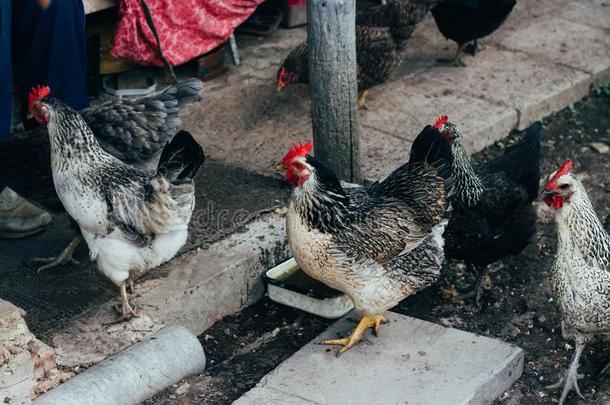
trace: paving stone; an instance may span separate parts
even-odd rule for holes
[[[539,18],[543,17],[550,14],[555,14],[575,0],[518,0],[516,5],[508,17],[499,29],[483,40],[485,43],[489,40],[494,41],[505,36],[507,32],[517,31],[525,27],[536,25]]]
[[[557,15],[547,15],[537,20],[536,23],[515,31],[508,33],[496,42],[502,47],[525,52],[535,57],[576,68],[592,75],[592,81],[595,86],[610,80],[610,37],[606,30],[570,21]]]
[[[581,23],[586,21],[587,25],[600,28],[606,29],[610,28],[610,0],[582,0],[580,1],[574,1],[566,5],[560,10],[558,10],[558,16],[574,22]]]
[[[590,76],[583,72],[532,57],[526,53],[503,50],[490,46],[476,57],[469,60],[466,68],[435,66],[428,71],[430,77],[448,87],[452,86],[474,97],[510,107],[519,111],[518,129],[525,129],[532,123],[579,100],[588,94],[590,86]],[[455,80],[456,74],[460,76],[459,80]],[[503,69],[496,69],[501,65]]]
[[[433,123],[439,115],[446,114],[463,129],[467,146],[472,153],[476,152],[507,136],[517,123],[517,112],[513,109],[470,96],[458,90],[454,84],[430,80],[425,71],[412,77],[396,82],[394,86],[384,89],[383,93],[377,93],[373,90],[369,110],[360,111],[359,118],[363,133],[369,127],[401,139],[412,141],[425,125]]]
[[[402,139],[382,132],[370,127],[361,127],[361,150],[362,172],[363,177],[370,180],[376,180],[383,179],[395,169],[406,162],[408,159],[411,146],[411,140]]]
[[[364,404],[395,404],[432,405],[489,404],[511,386],[514,381],[520,377],[523,370],[524,354],[521,349],[503,342],[401,315],[389,313],[390,324],[383,326],[379,337],[370,337],[370,345],[364,342],[337,358],[335,354],[336,348],[330,349],[313,343],[321,339],[332,338],[353,328],[353,324],[346,317],[337,322],[266,376],[247,394],[234,403],[240,405],[269,403]]]

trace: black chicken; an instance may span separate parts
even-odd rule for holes
[[[454,157],[455,198],[453,203],[454,211],[445,232],[445,254],[447,258],[463,260],[469,269],[477,268],[478,276],[473,289],[462,297],[474,297],[476,304],[480,307],[481,284],[488,265],[510,255],[518,254],[527,247],[536,231],[536,212],[532,202],[537,198],[540,175],[540,143],[541,123],[535,123],[527,129],[526,134],[521,141],[509,147],[501,157],[479,165],[472,165],[465,149],[461,131],[444,116],[434,125],[452,142]]]
[[[478,45],[478,40],[494,32],[505,20],[516,4],[516,0],[446,0],[431,9],[432,14],[441,33],[447,38],[457,42],[458,46],[455,56],[452,60],[439,60],[443,62],[449,62],[460,66],[464,66],[461,56],[463,52],[467,52],[475,56]],[[472,46],[465,47],[472,42]]]
[[[359,90],[358,107],[366,107],[367,90],[387,80],[392,72],[404,59],[406,45],[417,23],[423,19],[429,11],[439,0],[390,0],[387,4],[372,7],[358,14],[356,20],[356,47],[358,92]],[[279,92],[294,83],[309,83],[308,46],[305,42],[296,47],[287,57],[278,71],[276,84]]]
[[[79,113],[93,132],[99,145],[107,152],[126,163],[144,171],[150,175],[155,174],[161,152],[179,130],[181,123],[178,113],[182,107],[201,99],[203,84],[199,79],[190,78],[141,98],[114,98],[82,110]],[[24,134],[17,134],[0,144],[0,172],[5,180],[22,195],[50,207],[59,206],[52,182],[48,135],[45,127],[39,127]],[[58,257],[34,259],[46,263],[39,271],[74,261],[72,255],[81,240],[80,235],[75,237]],[[45,97],[46,88],[39,88],[36,97]],[[30,163],[25,171],[23,168],[22,159],[27,156]]]

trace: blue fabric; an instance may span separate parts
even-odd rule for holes
[[[85,21],[85,14],[82,0],[52,0],[48,8],[42,10],[35,0],[21,0],[13,3],[13,53],[19,98],[27,110],[27,94],[34,85],[43,84],[50,86],[52,96],[63,101],[75,109],[79,110],[88,106],[88,98],[86,84]],[[11,0],[0,0],[3,3]]]
[[[11,0],[0,0],[0,139],[6,138],[10,134],[11,118],[11,85],[12,81],[11,72]]]

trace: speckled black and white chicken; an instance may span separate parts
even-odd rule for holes
[[[295,145],[285,156],[280,166],[286,169],[286,178],[295,187],[287,215],[287,233],[290,246],[295,259],[305,273],[333,288],[348,294],[363,317],[354,331],[347,338],[325,341],[321,343],[341,346],[340,354],[359,343],[368,327],[379,331],[384,312],[405,298],[437,281],[444,257],[442,235],[447,222],[452,158],[450,145],[438,131],[428,125],[413,143],[409,162],[397,169],[384,180],[364,187],[343,188],[336,176],[319,161],[310,155],[311,144]]]
[[[31,91],[29,113],[42,125],[47,125],[51,147],[51,163],[55,188],[67,212],[78,224],[90,251],[90,257],[97,260],[98,269],[119,287],[123,317],[138,315],[128,302],[126,284],[132,275],[155,267],[171,259],[186,242],[188,225],[195,205],[195,192],[193,179],[204,159],[203,150],[187,132],[181,132],[164,148],[155,174],[151,175],[113,156],[102,149],[92,131],[80,115],[58,100],[48,97],[48,87]]]
[[[564,385],[559,404],[563,404],[570,390],[574,389],[579,396],[584,399],[577,384],[579,359],[591,338],[597,334],[610,334],[610,215],[603,226],[593,207],[583,184],[571,171],[573,165],[571,161],[565,161],[561,168],[550,175],[543,192],[542,196],[546,204],[554,210],[554,216],[558,237],[557,254],[550,273],[550,279],[553,292],[561,317],[562,334],[565,338],[575,340],[575,350],[570,366],[562,380],[549,388],[559,388]]]
[[[182,123],[178,114],[181,108],[189,104],[200,100],[204,84],[199,79],[191,78],[148,95],[137,98],[113,98],[79,111],[79,113],[93,132],[98,143],[102,149],[124,162],[152,174],[156,172],[158,160],[163,149],[178,131]],[[82,239],[78,234],[57,257],[43,258],[34,258],[35,261],[46,263],[37,270],[41,271],[75,261],[72,255]],[[42,167],[50,172],[50,165],[46,158],[36,163],[38,167]],[[41,142],[49,142],[46,133],[41,136],[27,136],[31,139],[41,139]],[[48,149],[48,145],[38,145],[37,149]],[[40,185],[40,178],[36,181]]]
[[[447,258],[465,261],[468,268],[477,272],[477,280],[472,290],[462,298],[473,297],[479,307],[482,290],[482,281],[489,265],[507,256],[521,253],[529,244],[536,231],[537,213],[532,203],[538,196],[541,152],[540,148],[541,124],[537,122],[528,128],[524,137],[517,143],[507,148],[505,152],[497,158],[481,164],[473,165],[470,160],[465,147],[462,132],[444,116],[439,119],[435,125],[451,142],[454,155],[455,197],[454,202],[454,211],[445,233],[445,253]]]
[[[432,7],[441,0],[391,0],[385,5],[374,6],[359,13],[356,18],[356,49],[358,90],[360,94],[358,101],[358,107],[366,107],[367,90],[386,81],[394,70],[405,58],[406,45],[417,23],[421,21]],[[279,91],[294,83],[309,83],[309,73],[308,45],[304,42],[296,47],[286,58],[278,71],[276,84]]]

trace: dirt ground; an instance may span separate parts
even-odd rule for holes
[[[547,276],[556,247],[556,236],[550,210],[539,204],[539,231],[534,243],[519,256],[507,258],[491,267],[484,285],[483,307],[480,311],[471,303],[448,298],[442,291],[466,289],[475,279],[460,263],[450,263],[439,283],[402,302],[394,311],[440,324],[503,340],[523,348],[526,356],[524,374],[511,389],[496,401],[497,405],[557,404],[560,392],[545,390],[544,386],[555,382],[567,366],[573,351],[572,344],[561,337],[559,316],[553,303]],[[228,404],[250,389],[267,373],[326,328],[332,322],[271,302],[266,298],[236,315],[225,318],[200,337],[205,349],[208,361],[205,372],[182,381],[149,400],[145,404]],[[574,159],[576,172],[580,175],[599,214],[603,218],[610,213],[610,153],[601,154],[593,150],[588,144],[598,141],[610,144],[610,87],[596,91],[587,99],[544,120],[542,172],[546,175],[556,169],[567,158]],[[586,404],[610,404],[610,371],[601,376],[601,371],[610,360],[610,344],[600,338],[589,345],[582,359],[579,371],[585,375],[580,381],[581,390],[587,399]],[[475,155],[476,160],[486,160],[501,153],[505,147],[519,138],[519,133]],[[567,404],[578,404],[576,396],[571,392]]]

